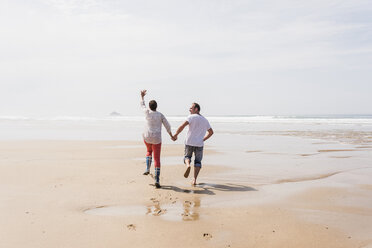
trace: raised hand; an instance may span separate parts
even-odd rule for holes
[[[142,98],[147,94],[147,90],[142,90],[141,92],[141,96]]]

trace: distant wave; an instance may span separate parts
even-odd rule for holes
[[[93,117],[69,116],[46,117],[34,117],[14,116],[0,116],[0,121],[21,121],[25,120],[30,121],[143,121],[144,117],[142,116],[125,116],[105,117],[99,117],[101,118]]]
[[[327,124],[367,124],[372,125],[372,116],[359,116],[361,117],[354,116],[350,117],[342,116],[336,116],[338,117],[332,116],[235,116],[237,117],[231,116],[226,117],[220,116],[216,117],[207,117],[211,122],[240,123],[288,123],[288,124],[292,123]]]
[[[332,124],[365,124],[372,125],[372,115],[363,115],[359,116],[355,115],[350,116],[207,116],[208,120],[213,123],[291,123]],[[0,122],[9,121],[44,121],[57,122],[61,121],[72,122],[98,122],[102,121],[115,122],[144,122],[144,116],[119,116],[97,117],[68,116],[44,117],[7,116],[0,116]],[[169,121],[181,122],[186,119],[186,115],[184,116],[166,116]]]
[[[16,116],[0,116],[0,120],[28,120],[32,119],[30,117]]]

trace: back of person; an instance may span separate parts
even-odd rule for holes
[[[190,146],[203,147],[204,143],[203,139],[208,129],[212,128],[211,127],[207,119],[203,116],[199,114],[192,114],[188,116],[187,120],[189,124],[189,129],[186,138],[185,144]]]
[[[149,175],[152,161],[153,156],[154,157],[155,175],[154,177],[155,181],[155,187],[160,188],[160,159],[161,147],[162,139],[161,135],[162,125],[166,128],[169,135],[170,135],[173,140],[174,138],[172,134],[170,125],[165,117],[162,113],[156,111],[157,107],[157,103],[154,99],[149,102],[149,110],[146,106],[144,98],[146,94],[147,90],[141,90],[141,107],[145,115],[146,121],[145,132],[144,130],[143,136],[144,142],[146,146],[146,170],[142,175]]]
[[[158,144],[162,142],[161,133],[162,128],[162,124],[164,125],[167,130],[168,134],[171,131],[169,123],[165,117],[161,112],[150,110],[145,107],[144,103],[141,103],[142,107],[143,108],[145,113],[146,123],[145,129],[143,135],[144,140],[149,143],[154,144]]]
[[[177,130],[172,139],[177,141],[178,134],[182,132],[186,126],[190,126],[186,138],[185,142],[184,157],[184,162],[187,167],[183,177],[188,178],[191,168],[191,160],[194,153],[194,178],[191,184],[196,185],[197,178],[202,166],[203,151],[204,147],[204,142],[210,138],[214,133],[207,119],[200,114],[200,105],[194,102],[189,109],[190,114],[187,119]]]
[[[153,111],[149,110],[145,117],[146,119],[148,131],[150,133],[161,133],[162,123],[163,118],[164,118],[163,114],[157,111]]]

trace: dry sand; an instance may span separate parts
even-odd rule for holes
[[[162,189],[154,189],[152,176],[142,176],[145,167],[143,158],[144,148],[141,143],[118,141],[1,141],[0,146],[0,247],[9,248],[17,247],[38,248],[64,247],[68,248],[123,247],[313,247],[372,247],[371,223],[372,207],[367,200],[364,207],[343,204],[343,199],[353,197],[360,202],[371,197],[372,184],[363,184],[357,189],[343,190],[329,186],[309,188],[300,193],[294,193],[284,199],[263,202],[255,204],[239,204],[235,206],[228,198],[253,200],[266,190],[260,186],[247,183],[216,183],[202,180],[197,187],[191,187],[188,179],[183,179],[184,165],[162,165],[161,179]],[[163,160],[168,156],[178,156],[182,159],[183,146],[177,145],[164,145],[162,152]],[[230,169],[219,166],[205,165],[200,175],[213,175]],[[225,204],[213,204],[213,199],[226,199]],[[282,181],[278,181],[280,185],[289,185]]]

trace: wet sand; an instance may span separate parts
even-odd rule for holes
[[[0,148],[0,229],[0,247],[80,247],[250,247],[372,247],[372,169],[370,151],[351,145],[322,145],[310,140],[299,147],[300,141],[290,137],[289,144],[293,141],[296,148],[287,147],[283,150],[273,150],[271,146],[261,146],[258,142],[250,147],[223,149],[216,147],[206,147],[203,167],[197,187],[190,186],[191,178],[183,179],[184,167],[182,161],[183,145],[163,145],[162,155],[161,189],[155,189],[152,176],[142,176],[145,166],[143,158],[144,148],[140,142],[118,141],[0,141]],[[338,158],[332,158],[336,150]],[[312,157],[303,154],[317,154]]]

